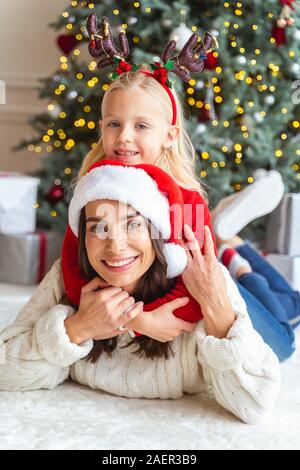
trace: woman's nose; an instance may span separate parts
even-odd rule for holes
[[[113,230],[109,235],[109,236],[106,241],[106,250],[113,255],[117,255],[125,251],[126,250],[127,242],[125,234],[121,233],[120,232],[120,231]]]

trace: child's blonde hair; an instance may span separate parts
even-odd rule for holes
[[[172,92],[175,99],[177,110],[177,119],[176,124],[180,130],[178,138],[173,143],[171,148],[164,148],[155,164],[172,176],[179,185],[187,189],[197,190],[206,200],[206,194],[200,182],[195,175],[196,156],[194,148],[185,128],[186,126],[182,106],[173,87]],[[103,104],[109,95],[115,90],[129,90],[139,88],[145,91],[151,95],[155,101],[162,104],[163,112],[166,113],[166,119],[171,123],[173,114],[171,101],[167,93],[159,82],[151,77],[141,72],[142,69],[147,70],[146,66],[134,72],[130,71],[120,75],[110,84],[108,89],[105,93],[102,101],[101,110],[103,110]],[[84,159],[78,176],[79,178],[85,175],[92,164],[107,157],[104,152],[102,138],[101,136],[95,147],[88,153]]]

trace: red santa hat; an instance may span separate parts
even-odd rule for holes
[[[174,180],[160,168],[149,164],[130,165],[112,160],[102,160],[92,165],[88,173],[78,181],[69,208],[69,224],[72,231],[78,238],[78,228],[80,213],[83,207],[90,202],[100,199],[106,199],[115,200],[131,206],[143,216],[148,219],[161,234],[164,240],[164,255],[167,262],[167,278],[173,278],[181,274],[187,265],[187,258],[185,250],[179,243],[182,234],[184,209],[181,190]]]

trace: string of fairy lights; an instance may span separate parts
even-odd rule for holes
[[[279,65],[275,63],[269,63],[267,71],[272,78],[273,82],[269,84],[269,76],[258,73],[254,74],[244,65],[249,64],[255,67],[262,52],[258,47],[250,51],[251,45],[249,45],[247,50],[241,42],[243,38],[238,36],[238,32],[241,26],[238,20],[244,16],[243,2],[237,2],[233,13],[236,19],[232,22],[232,10],[230,15],[231,21],[226,18],[226,9],[232,7],[229,2],[224,2],[224,27],[222,34],[228,35],[230,46],[238,51],[237,59],[240,66],[233,76],[238,84],[242,82],[251,87],[255,87],[259,93],[267,93],[264,109],[260,109],[253,99],[243,103],[236,97],[232,100],[233,111],[240,117],[239,122],[241,134],[241,140],[237,142],[232,142],[232,148],[225,144],[221,145],[220,149],[224,155],[224,161],[210,161],[211,168],[226,167],[226,157],[234,151],[234,160],[237,166],[242,163],[245,148],[249,137],[249,126],[246,119],[248,110],[254,112],[257,122],[261,122],[267,117],[269,106],[275,102],[276,85],[274,81],[281,79],[283,75]],[[39,153],[43,151],[50,153],[60,148],[70,152],[76,144],[75,138],[69,138],[63,127],[63,121],[68,117],[66,112],[58,107],[54,99],[48,106],[49,113],[61,120],[62,124],[59,129],[54,129],[50,126],[42,137],[43,145],[37,145],[30,144],[27,150]],[[210,88],[213,92],[213,102],[207,102],[203,99],[197,99],[198,83],[196,79],[191,79],[186,88],[186,100],[189,106],[208,111],[215,105],[219,105],[225,101],[222,92],[222,82],[224,78],[223,68],[217,64],[209,80],[204,83],[205,87]],[[71,90],[66,90],[66,85],[59,83],[53,93],[58,97],[67,92],[76,99],[78,103],[82,105],[82,116],[74,121],[73,126],[79,128],[95,129],[96,123],[88,117],[92,111],[91,106],[84,104],[84,97]],[[98,84],[99,80],[97,76],[85,79],[83,72],[77,72],[76,80],[85,82],[85,86],[92,88]],[[300,123],[296,118],[289,123],[290,128],[282,131],[280,137],[283,142],[289,139],[290,131],[299,129]],[[65,27],[68,34],[74,29],[74,17],[67,11],[63,11],[62,16],[66,21]],[[213,119],[210,124],[215,127],[220,126],[227,129],[234,124],[236,129],[236,118],[234,121]],[[94,3],[83,1],[70,1],[70,7],[94,9]],[[79,43],[88,37],[85,26],[81,26],[75,37]],[[60,69],[65,72],[70,68],[67,56],[63,55],[60,58]],[[199,155],[202,160],[210,160],[212,157],[208,151],[203,150]],[[285,157],[282,148],[276,148],[273,155],[277,158]],[[260,29],[265,25],[252,23],[251,27],[253,31],[260,33]],[[291,166],[298,179],[300,179],[299,165],[295,163]],[[98,64],[94,61],[90,61],[88,68],[91,73],[96,69]],[[283,115],[289,113],[289,102],[279,110]],[[183,24],[188,11],[181,9],[180,13]],[[72,53],[76,58],[80,55],[80,49],[76,46]],[[289,58],[296,58],[295,50],[288,50]],[[151,15],[152,7],[145,7],[142,12]],[[274,12],[268,12],[267,17],[270,21],[274,21]],[[73,169],[67,166],[64,170],[65,175],[70,175]],[[138,10],[141,6],[141,2],[133,2],[132,6]],[[120,15],[120,10],[116,8],[112,10],[112,14],[116,16]],[[139,36],[134,36],[132,40],[136,45],[140,42]],[[199,175],[204,178],[208,175],[207,170],[202,170]],[[217,60],[220,54],[215,50],[212,55]],[[120,28],[125,31],[129,27],[125,22]],[[246,181],[250,184],[255,180],[250,175]],[[198,27],[194,24],[190,29],[194,32],[198,31]],[[270,36],[270,43],[275,44],[275,38]],[[109,85],[105,83],[102,88],[105,92]],[[235,184],[235,190],[241,189],[241,185]],[[300,157],[300,147],[296,151],[296,155]],[[57,214],[54,209],[51,214],[54,218]],[[55,182],[58,186],[61,182],[58,178]],[[96,142],[91,144],[92,148],[96,146]]]

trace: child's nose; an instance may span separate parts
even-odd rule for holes
[[[133,139],[132,131],[128,128],[124,128],[124,129],[120,131],[119,136],[119,141],[122,142],[133,142],[134,138]]]

